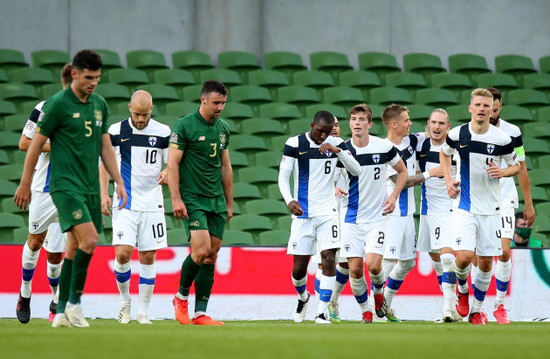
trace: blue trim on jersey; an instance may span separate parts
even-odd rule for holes
[[[48,281],[50,286],[53,287],[54,287],[58,286],[59,282],[59,277],[55,278],[52,278],[48,277]]]
[[[358,304],[362,304],[366,302],[368,299],[368,291],[366,290],[363,294],[359,295],[355,295],[355,298]]]
[[[408,214],[408,189],[403,189],[400,194],[399,197],[400,216],[407,216]]]
[[[139,284],[151,285],[155,285],[155,278],[145,278],[140,276],[139,279]]]
[[[495,278],[496,283],[496,287],[498,291],[506,292],[508,288],[509,282],[510,281],[500,281],[500,280]]]
[[[305,134],[298,135],[298,150],[299,154],[297,159],[298,163],[298,168],[299,172],[298,177],[298,203],[300,204],[303,214],[297,218],[308,218],[308,202],[309,180],[309,173],[310,159],[313,154],[310,150],[308,141]],[[318,153],[320,151],[315,151]]]
[[[396,280],[390,277],[389,276],[387,283],[387,287],[389,288],[397,291],[399,289],[403,282],[403,280]]]
[[[486,295],[486,291],[482,291],[477,288],[474,285],[473,289],[475,298],[480,301],[482,301],[484,300]]]
[[[471,135],[467,125],[460,128],[459,136],[459,152],[461,160],[460,179],[460,185],[461,189],[459,194],[460,198],[458,208],[465,210],[469,212],[471,208],[470,187],[470,162],[468,145],[462,145],[462,144],[471,142]],[[462,146],[466,147],[460,148]]]
[[[25,281],[29,281],[33,279],[33,276],[35,268],[31,269],[28,269],[22,268],[22,279]]]
[[[442,282],[444,283],[448,283],[454,285],[455,285],[457,280],[456,273],[454,272],[443,272],[442,275]]]
[[[51,160],[48,164],[48,168],[47,171],[45,184],[43,190],[43,192],[49,192],[50,183],[51,165]]]
[[[428,207],[426,196],[426,188],[425,183],[422,183],[421,186],[421,215],[427,215]]]
[[[114,273],[115,273],[115,277],[117,282],[124,283],[129,280],[130,280],[131,276],[131,270],[128,271],[123,273],[119,272],[115,270]]]
[[[121,175],[123,179],[125,188],[127,195],[127,202],[124,208],[131,209],[132,195],[131,187],[132,171],[131,157],[133,137],[132,134],[132,129],[130,125],[128,120],[121,122],[120,133],[119,145],[121,158],[121,163],[120,167]]]
[[[354,176],[349,176],[350,181],[349,186],[348,206],[345,217],[345,223],[356,223],[357,219],[358,212],[359,198],[359,178]]]

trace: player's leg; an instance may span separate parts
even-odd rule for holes
[[[455,260],[454,251],[449,247],[441,247],[440,259],[442,267],[442,282],[441,286],[443,294],[443,313],[442,318],[444,322],[453,322],[459,319],[459,315],[456,311],[456,282],[457,282],[455,270]]]
[[[49,225],[45,240],[44,241],[43,247],[47,253],[47,275],[49,284],[52,291],[53,297],[50,303],[50,314],[49,318],[52,322],[57,312],[58,294],[59,278],[61,271],[63,253],[65,252],[67,243],[67,238],[66,234],[62,233],[59,223],[53,223]]]
[[[156,257],[156,250],[139,251],[140,270],[139,285],[139,304],[137,314],[137,322],[140,324],[154,324],[149,320],[148,311],[155,285],[156,275],[155,261]]]
[[[498,256],[495,270],[496,292],[496,299],[493,313],[499,324],[506,324],[510,323],[504,303],[507,292],[512,270],[511,256],[511,243],[513,236],[515,224],[514,210],[513,208],[504,209],[501,213],[501,225],[502,223],[501,233],[502,255]]]
[[[364,274],[364,266],[363,257],[349,257],[348,261],[350,272],[350,285],[355,298],[360,308],[362,315],[361,321],[364,323],[368,323],[372,322],[372,310],[369,306],[368,297],[368,288],[366,280]]]
[[[117,319],[121,324],[127,324],[130,322],[131,302],[130,288],[131,270],[131,257],[135,246],[124,244],[115,244],[115,250],[114,273],[116,282],[120,295],[120,301],[119,311]],[[113,224],[113,239],[114,243],[118,243],[116,238],[116,234],[121,232],[114,229],[115,227]]]
[[[315,322],[319,324],[325,324],[329,323],[328,304],[332,296],[336,281],[336,270],[335,261],[337,248],[340,247],[339,220],[335,217],[315,218],[318,224],[315,229],[315,237],[317,240],[321,255],[322,273],[320,281],[320,297],[317,314]]]
[[[439,256],[440,243],[440,233],[441,229],[436,220],[437,216],[421,215],[419,225],[417,245],[417,251],[428,253],[432,261],[432,265],[435,271],[439,286],[441,289],[442,268]]]
[[[383,268],[383,257],[387,234],[387,217],[373,223],[365,224],[366,239],[365,243],[366,263],[368,269],[371,282],[371,293],[370,310],[374,310],[378,318],[384,317],[387,310],[387,304],[384,299],[384,285],[386,277]]]
[[[344,262],[345,259],[341,258],[338,250],[335,255],[336,269],[336,279],[331,298],[329,302],[328,308],[331,321],[336,322],[340,322],[341,320],[339,314],[339,298],[341,293],[344,289],[349,279],[349,267],[347,261]]]
[[[57,312],[53,321],[52,327],[70,327],[72,325],[65,315],[65,311],[68,300],[69,299],[71,282],[73,263],[74,256],[77,248],[78,248],[78,243],[75,237],[69,232],[67,235],[67,243],[66,250],[59,279]]]

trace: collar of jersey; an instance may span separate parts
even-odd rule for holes
[[[83,103],[88,103],[91,101],[91,97],[93,94],[93,93],[88,96],[85,102],[80,101],[74,93],[71,88],[70,83],[65,90],[69,95],[73,101],[73,102],[78,103],[85,104]]]
[[[198,109],[195,114],[197,118],[201,121],[206,125],[209,126],[213,126],[216,122],[217,119],[215,119],[211,122],[207,121],[200,113]]]

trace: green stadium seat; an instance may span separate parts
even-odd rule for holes
[[[426,122],[419,120],[412,122],[412,124],[409,130],[410,133],[420,133],[425,132],[426,124]],[[416,186],[415,191],[419,191],[420,193],[420,186]],[[420,198],[420,194],[418,192],[415,196],[416,199]]]
[[[146,72],[138,69],[130,68],[122,68],[120,69],[113,69],[109,71],[109,83],[113,84],[117,84],[126,86],[130,92],[134,92],[138,87],[149,84],[148,76]]]
[[[247,156],[243,153],[238,151],[230,151],[230,156],[232,167],[234,171],[240,168],[247,167],[251,164],[250,163]]]
[[[381,137],[386,137],[387,133],[387,131],[386,129],[380,120],[376,121],[373,117],[373,123],[370,129],[369,130],[369,134]]]
[[[363,92],[363,96],[367,99],[369,98],[369,91],[373,88],[380,87],[381,85],[378,75],[376,73],[369,71],[347,71],[340,74],[339,79],[339,84],[342,86],[347,86],[357,88]]]
[[[209,55],[203,52],[193,51],[179,51],[172,53],[172,57],[173,67],[177,69],[182,69],[191,72],[194,76],[196,81],[200,81],[200,72],[204,70],[215,68]]]
[[[514,90],[519,88],[518,84],[516,80],[513,76],[509,74],[497,73],[487,73],[476,76],[477,86],[482,88],[493,87],[497,88],[502,93],[506,96],[509,91]]]
[[[31,85],[39,92],[42,85],[54,83],[54,81],[52,73],[46,69],[38,68],[32,68],[22,68],[13,70],[10,74],[10,81],[14,82],[25,83]]]
[[[339,121],[340,133],[340,137],[344,139],[348,139],[351,138],[351,130],[350,126],[349,121],[348,119],[344,120]]]
[[[108,78],[108,72],[112,69],[119,68],[123,67],[121,63],[119,54],[115,51],[104,49],[94,49],[94,51],[100,55],[102,60],[102,78]]]
[[[288,140],[290,136],[288,135],[281,135],[279,136],[274,136],[270,139],[269,150],[272,151],[283,151],[285,146],[286,141]],[[292,133],[289,135],[295,135],[299,133],[297,133]],[[305,132],[307,131],[303,131],[301,132]]]
[[[495,64],[496,72],[506,73],[514,76],[520,85],[524,84],[523,83],[522,78],[524,75],[537,72],[534,66],[532,61],[529,57],[521,55],[503,55],[495,57]]]
[[[4,131],[0,131],[0,148],[8,151],[11,150],[18,150],[19,148],[19,142],[21,135],[22,134],[17,133]]]
[[[358,104],[367,102],[360,90],[355,88],[344,86],[335,86],[323,90],[323,98],[325,103],[329,103],[341,106],[345,109],[349,109]]]
[[[180,69],[161,69],[159,70],[155,70],[153,73],[154,82],[158,84],[162,84],[171,86],[175,88],[179,96],[183,98],[183,89],[188,86],[195,85],[195,79],[192,73],[188,71]]]
[[[290,230],[291,226],[291,223],[292,219],[290,215],[286,215],[278,218],[277,223],[277,228],[280,230]]]
[[[535,169],[528,172],[531,186],[535,186],[544,188],[548,194],[550,190],[550,169],[549,169],[537,168],[539,169]]]
[[[39,51],[35,51],[31,53],[32,62],[34,67],[44,68],[48,70],[52,73],[53,77],[56,82],[60,82],[60,74],[62,69],[66,64],[71,62],[71,59],[68,53],[64,51],[54,50],[41,50]]]
[[[7,243],[13,242],[13,230],[19,228],[27,228],[26,224],[23,217],[19,215],[12,213],[0,213],[0,237]]]
[[[11,213],[16,214],[25,218],[25,217],[28,212],[28,211],[20,209],[15,203],[13,198],[9,197],[5,197],[7,198],[2,198],[0,202],[1,206],[2,212],[7,213]]]
[[[320,111],[327,111],[334,115],[340,120],[345,120],[349,118],[349,114],[344,107],[339,105],[327,103],[321,103],[317,104],[306,106],[305,111],[305,115],[307,119],[311,122],[313,119],[315,114]],[[357,102],[353,104],[361,103]],[[307,127],[310,128],[310,126]]]
[[[540,219],[534,222],[533,226],[532,227],[534,232],[545,235],[546,236],[550,236],[550,220],[547,218],[543,218],[545,219]]]
[[[428,85],[432,84],[431,83],[431,75],[437,73],[442,72],[446,72],[445,68],[443,68],[440,58],[437,55],[425,53],[411,53],[403,55],[403,59],[404,71],[409,72],[419,73],[423,75]]]
[[[263,104],[272,102],[271,95],[268,89],[259,86],[251,85],[242,85],[240,86],[236,86],[232,88],[229,94],[229,101],[243,103],[250,106],[254,111],[256,115],[259,115],[259,106]]]
[[[541,187],[537,186],[535,186],[531,184],[531,194],[533,202],[535,205],[539,203],[545,203],[549,201],[549,198],[547,193],[545,189]],[[523,194],[520,187],[516,185],[520,202],[524,202]]]
[[[536,115],[535,117],[537,121],[541,121],[550,122],[550,106],[546,106],[544,107],[538,108],[536,111]]]
[[[410,119],[413,122],[417,122],[421,124],[425,127],[427,123],[428,122],[426,122],[429,117],[434,109],[435,108],[430,106],[419,104],[413,104],[408,106]]]
[[[431,78],[432,87],[441,88],[453,91],[458,96],[461,92],[465,90],[472,89],[472,83],[467,75],[463,74],[455,73],[437,73],[432,75]]]
[[[26,228],[20,227],[22,228],[17,228],[13,230],[13,243],[18,244],[25,244],[28,238],[29,232],[28,233],[28,228]]]
[[[276,169],[278,169],[282,158],[282,150],[277,151],[268,151],[258,152],[255,156],[255,161],[256,165],[259,165]]]
[[[234,202],[233,205],[233,213],[234,215],[238,215],[243,214],[238,203]]]
[[[528,89],[532,89],[537,90],[543,92],[548,96],[550,96],[550,74],[545,74],[537,73],[535,74],[528,74],[523,77],[524,83],[524,87]]]
[[[260,69],[259,63],[257,58],[255,54],[249,52],[241,51],[226,51],[218,53],[218,65],[220,68],[224,68],[232,70],[237,72],[241,77],[242,83],[248,83],[248,72],[255,70]]]
[[[407,105],[412,103],[411,97],[407,90],[399,88],[393,87],[379,87],[371,90],[370,95],[370,103],[377,104],[383,106],[387,106],[393,103],[404,105]]]
[[[538,138],[546,139],[550,139],[550,122],[540,122],[528,122],[521,125],[522,133],[531,137]]]
[[[165,108],[166,104],[174,102],[178,102],[180,99],[177,93],[175,88],[168,85],[156,84],[151,84],[147,85],[143,85],[138,87],[138,89],[146,91],[150,93],[153,99],[153,103],[155,107],[161,113],[165,113]]]
[[[332,87],[335,85],[333,78],[330,73],[321,71],[313,70],[305,70],[303,71],[295,72],[293,75],[294,80],[293,83],[299,86],[304,86],[313,88],[317,91],[320,96],[321,90]]]
[[[461,104],[459,105],[448,106],[446,109],[452,126],[453,127],[460,125],[470,121],[471,119],[471,115],[466,105]]]
[[[221,116],[223,118],[231,119],[237,121],[238,121],[255,117],[251,106],[245,104],[234,102],[227,102]]]
[[[288,126],[289,132],[291,136],[304,133],[310,131],[311,129],[311,124],[313,120],[313,116],[308,116],[308,117],[296,119],[292,121],[289,122]],[[283,149],[283,147],[280,148]]]
[[[504,119],[513,123],[520,122],[528,122],[533,120],[533,116],[529,109],[524,107],[507,104],[502,107],[501,113],[500,117]]]
[[[292,74],[295,72],[307,69],[298,53],[282,51],[276,51],[274,52],[270,52],[264,53],[263,57],[264,67],[267,69],[276,70],[285,73],[290,81],[292,80]]]
[[[30,115],[34,110],[39,102],[42,102],[39,100],[32,100],[28,101],[24,101],[21,105],[21,111],[18,111],[18,113],[26,114]]]
[[[259,241],[261,246],[286,247],[291,233],[287,230],[273,230],[271,231],[266,231],[259,234]]]
[[[549,106],[550,102],[548,98],[545,93],[540,91],[529,89],[518,89],[509,92],[507,97],[510,104],[525,107],[529,109],[534,115],[537,109],[545,106]]]
[[[175,245],[182,245],[189,246],[189,231],[185,228],[173,228],[175,229],[171,229],[167,230],[167,239],[168,243],[170,246]]]
[[[541,217],[550,218],[550,203],[546,202],[548,203],[537,203],[535,206],[535,211],[538,217],[541,218]]]
[[[252,167],[242,168],[237,171],[238,173],[239,182],[254,184],[258,186],[263,197],[267,194],[262,192],[262,185],[266,186],[270,184],[278,182],[278,171],[272,168],[261,166],[250,166]]]
[[[49,84],[46,84],[41,86],[40,90],[38,91],[41,95],[41,98],[46,99],[47,99],[62,90],[62,87],[60,83],[53,83]]]
[[[130,101],[130,93],[127,87],[118,84],[110,83],[103,83],[96,86],[95,92],[103,97],[107,102],[110,107],[114,107],[118,104],[123,103],[128,104]]]
[[[199,104],[191,102],[183,101],[179,101],[177,102],[173,102],[167,103],[165,107],[165,111],[166,115],[169,115],[183,117],[189,114],[197,111],[199,107]]]
[[[37,93],[35,89],[32,85],[20,83],[12,82],[0,84],[0,99],[2,99],[14,103],[18,111],[23,111],[22,106],[23,102],[31,100],[38,100],[39,98]]]
[[[197,103],[198,106],[200,103],[200,99],[201,95],[202,85],[192,85],[184,88],[183,89],[183,99],[184,101]]]
[[[232,230],[244,231],[250,233],[253,237],[258,238],[259,234],[264,231],[269,231],[273,229],[270,219],[264,216],[247,214],[235,216],[229,221],[229,229]]]
[[[17,111],[16,107],[13,103],[9,101],[5,101],[0,99],[0,116],[2,116],[13,115],[17,113]]]
[[[310,61],[312,69],[315,70],[328,72],[332,75],[334,80],[338,82],[338,77],[340,73],[351,70],[353,69],[349,62],[347,55],[343,53],[331,51],[322,51],[318,52],[310,53]]]
[[[312,104],[318,103],[320,102],[319,98],[315,89],[303,86],[292,85],[293,86],[282,87],[278,89],[278,101],[281,102],[293,104],[297,106],[304,114],[305,107]]]
[[[379,76],[380,80],[384,83],[385,75],[389,73],[396,72],[400,72],[401,68],[398,66],[397,61],[394,55],[388,53],[376,52],[364,52],[358,54],[359,69],[365,71],[370,71],[375,73]]]
[[[283,72],[274,70],[262,69],[251,71],[248,74],[248,80],[250,85],[260,86],[268,89],[270,92],[272,98],[276,98],[277,93],[277,89],[281,87],[290,85],[287,75]]]
[[[259,188],[255,185],[249,183],[239,182],[235,182],[233,188],[233,197],[235,202],[239,203],[240,206],[245,207],[246,202],[256,199],[261,199],[262,197]]]
[[[267,187],[267,192],[268,196],[267,197],[271,199],[282,200],[283,200],[283,198],[280,192],[280,190],[277,182],[272,184],[269,184]],[[282,151],[281,154],[282,156]]]
[[[173,128],[174,124],[182,117],[170,115],[156,115],[158,116],[153,116],[154,119],[159,122],[166,125],[171,128]]]
[[[0,69],[3,69],[8,74],[11,70],[30,66],[26,63],[24,55],[21,51],[8,49],[0,49]]]
[[[241,123],[242,133],[246,135],[253,135],[258,136],[264,138],[265,141],[269,140],[270,137],[280,135],[285,133],[284,129],[280,121],[274,120],[267,118],[256,117],[256,118],[244,120]]]
[[[238,134],[242,134],[241,127],[239,123],[233,120],[228,119],[224,119],[229,127],[230,133],[232,135]]]
[[[540,70],[541,73],[550,73],[550,54],[549,56],[545,56],[540,58],[539,60]],[[1,66],[1,60],[0,62],[0,68]],[[0,57],[1,59],[1,54]]]
[[[0,150],[0,165],[3,165],[10,164],[10,162],[11,162],[7,151],[3,150]]]
[[[4,129],[5,131],[9,131],[16,132],[20,134],[25,126],[28,120],[29,115],[20,114],[22,115],[10,115],[5,117],[3,123],[4,121]]]
[[[235,135],[230,137],[230,141],[229,148],[234,151],[239,151],[245,153],[250,161],[253,162],[253,155],[259,151],[267,151],[268,149],[265,141],[262,137],[251,135]]]
[[[3,198],[8,197],[12,199],[13,201],[13,197],[17,188],[17,184],[16,183],[5,180],[0,179],[0,197]]]
[[[547,141],[539,138],[535,138],[531,137],[524,133],[523,136],[523,143],[525,148],[526,154],[534,159],[540,156],[550,154],[550,148]]]
[[[476,77],[481,74],[487,73],[491,71],[488,66],[486,59],[481,55],[462,53],[464,54],[457,54],[448,56],[449,71],[451,72],[463,74],[469,76],[472,81],[475,82]]]
[[[452,91],[444,89],[436,88],[428,88],[426,89],[418,90],[416,93],[416,102],[422,104],[429,105],[429,106],[446,108],[446,107],[459,104],[456,95]]]
[[[286,103],[276,102],[270,103],[259,106],[260,116],[269,118],[281,121],[285,124],[290,120],[301,117],[301,113],[299,109],[296,105]]]
[[[200,72],[200,82],[202,83],[208,80],[216,80],[221,82],[228,88],[239,85],[243,83],[238,72],[232,70],[219,68],[211,69],[204,70]]]
[[[409,72],[396,72],[394,73],[386,74],[385,78],[385,82],[386,86],[393,87],[401,88],[407,90],[412,97],[417,90],[422,89],[427,87],[426,82],[424,78],[421,74]]]
[[[256,244],[251,233],[245,231],[229,229],[225,229],[223,237],[223,246],[255,246]]]
[[[129,68],[139,69],[147,73],[150,81],[154,81],[154,71],[160,69],[164,69],[168,68],[163,53],[157,51],[149,50],[137,50],[133,51],[130,51],[126,53],[127,64]]]
[[[0,83],[10,82],[9,81],[9,79],[6,72],[2,69],[0,67]]]
[[[251,200],[246,203],[246,213],[249,214],[261,215],[267,217],[271,220],[273,226],[277,226],[277,218],[283,215],[290,215],[289,210],[287,206],[284,201],[272,199],[257,199],[255,200]]]

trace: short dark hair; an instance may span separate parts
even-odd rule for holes
[[[515,214],[515,219],[516,221],[520,219],[523,219],[524,215],[525,214],[521,211],[516,213]]]
[[[103,64],[101,58],[99,54],[92,50],[81,50],[74,55],[72,62],[72,68],[76,70],[80,70],[87,69],[93,71],[100,70]]]
[[[367,104],[363,103],[356,105],[350,110],[350,116],[362,112],[367,114],[367,119],[369,123],[372,122],[372,118],[373,114],[372,115],[372,110]]]
[[[218,81],[214,80],[208,80],[203,83],[203,85],[201,91],[201,96],[205,96],[210,93],[214,92],[218,93],[223,96],[227,96],[227,89],[224,84]]]
[[[64,85],[67,85],[72,82],[71,69],[72,71],[72,65],[71,63],[67,63],[63,68],[61,72],[61,76],[62,82]]]
[[[493,96],[493,101],[499,100],[502,104],[502,95],[500,91],[497,88],[493,87],[488,87],[486,88]]]
[[[389,128],[390,122],[394,119],[398,117],[404,112],[409,112],[408,108],[404,106],[396,104],[390,104],[383,110],[382,115],[382,119],[383,123],[386,128]]]
[[[318,122],[324,121],[329,124],[332,125],[334,125],[334,117],[330,112],[326,111],[318,111],[314,116],[313,122],[316,123],[320,123]]]

